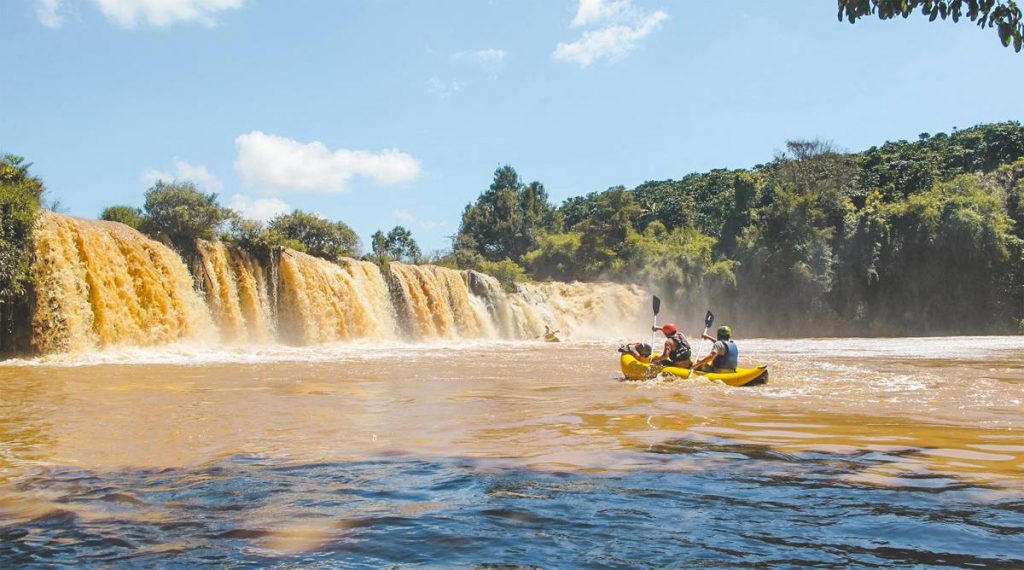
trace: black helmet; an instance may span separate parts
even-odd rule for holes
[[[638,353],[642,356],[646,357],[651,356],[652,352],[652,346],[646,343],[638,343],[636,349]]]

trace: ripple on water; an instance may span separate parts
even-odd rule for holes
[[[90,476],[55,469],[47,478],[21,482],[20,492],[29,496],[43,485],[63,508],[0,525],[0,561],[52,563],[83,557],[98,562],[131,561],[152,564],[200,564],[215,559],[227,564],[314,563],[333,560],[372,565],[407,563],[466,565],[491,563],[580,566],[631,563],[676,565],[721,559],[737,564],[939,564],[952,559],[965,564],[1024,563],[1024,513],[1017,496],[993,497],[983,503],[974,500],[977,489],[897,461],[900,456],[875,452],[785,454],[765,446],[683,439],[636,451],[639,457],[694,458],[706,468],[694,471],[669,468],[588,474],[508,468],[466,459],[429,461],[398,457],[363,462],[284,465],[243,456],[203,468],[119,472]],[[146,516],[155,509],[165,514],[160,518]]]

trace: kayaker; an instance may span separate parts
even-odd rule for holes
[[[731,339],[732,335],[731,327],[725,325],[719,327],[716,332],[717,339],[705,334],[703,338],[715,342],[708,356],[700,360],[697,364],[697,369],[707,372],[735,372],[738,365],[738,348],[735,342]]]
[[[648,365],[651,362],[652,348],[650,344],[640,342],[635,343],[630,343],[619,347],[618,350],[621,353],[625,353],[630,354],[640,362]]]
[[[688,368],[693,365],[692,357],[692,351],[689,343],[683,335],[678,330],[674,323],[667,323],[661,327],[652,326],[652,331],[662,331],[666,338],[663,350],[660,356],[654,360],[654,364],[659,364],[663,366],[671,366],[684,368]]]
[[[557,330],[552,331],[548,325],[545,325],[545,332],[543,337],[546,342],[556,342],[560,340],[557,336],[557,333],[561,331]]]

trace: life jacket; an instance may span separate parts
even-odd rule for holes
[[[668,360],[674,363],[689,361],[691,357],[691,347],[681,333],[677,332],[668,337],[668,338],[672,340],[675,346],[668,354]]]
[[[738,346],[731,339],[722,341],[726,348],[726,353],[723,355],[718,355],[712,362],[712,367],[715,369],[730,369],[735,370],[738,365]]]

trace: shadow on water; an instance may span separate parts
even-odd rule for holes
[[[129,565],[316,565],[372,567],[397,564],[494,567],[517,565],[552,567],[606,567],[906,565],[1018,567],[1024,564],[1024,504],[1019,497],[990,497],[986,488],[949,481],[897,488],[850,483],[848,476],[887,459],[871,452],[784,454],[760,446],[672,440],[636,452],[638,460],[667,461],[655,469],[599,472],[547,472],[508,467],[499,461],[462,458],[423,459],[388,455],[375,460],[292,465],[253,456],[236,456],[202,467],[98,473],[51,467],[16,481],[3,490],[0,514],[0,565],[102,564]]]

